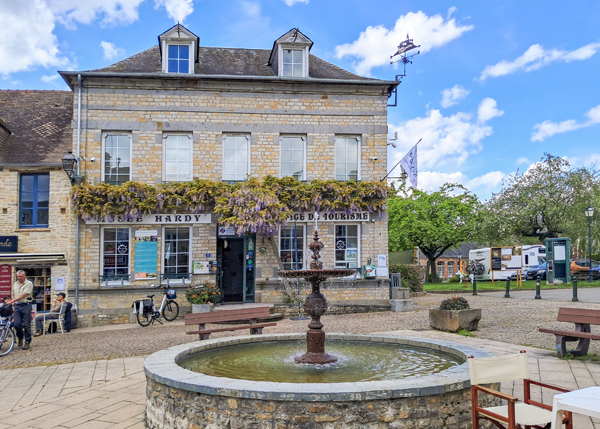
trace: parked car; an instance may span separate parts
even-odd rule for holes
[[[547,264],[543,262],[543,264],[533,267],[530,268],[527,272],[526,276],[526,280],[532,280],[536,279],[540,276],[544,276],[539,279],[544,280],[546,277],[546,268]]]
[[[585,271],[589,270],[590,266],[590,261],[589,259],[581,258],[576,258],[578,259],[573,259],[571,262],[571,273],[575,272],[576,271]],[[600,263],[596,261],[592,260],[591,262],[592,264],[592,268],[596,268],[600,267]]]
[[[589,280],[589,275],[591,272],[592,276],[592,279],[595,280],[600,280],[600,267],[596,267],[584,273],[579,273],[582,274],[587,274]]]

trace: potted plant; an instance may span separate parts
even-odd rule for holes
[[[430,326],[435,329],[446,331],[455,332],[462,330],[472,331],[477,329],[479,321],[481,318],[481,309],[471,309],[467,300],[461,297],[454,297],[443,300],[438,309],[430,309],[429,314]]]
[[[190,286],[186,291],[186,300],[192,304],[192,313],[208,312],[212,311],[213,305],[221,300],[221,293],[218,287],[208,282],[202,284],[197,286]]]

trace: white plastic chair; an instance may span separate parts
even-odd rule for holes
[[[48,323],[48,326],[50,323],[55,322],[59,325],[61,330],[61,334],[64,334],[64,321],[65,315],[66,303],[62,302],[59,311],[59,315],[58,319],[54,318],[46,317],[51,315],[51,313],[46,313],[42,316],[44,316],[43,323],[43,334],[45,337],[46,333],[46,329]]]

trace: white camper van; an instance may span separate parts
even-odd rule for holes
[[[523,271],[529,268],[542,264],[546,259],[546,249],[544,245],[523,245],[525,246],[502,247],[491,247],[469,250],[469,263],[483,265],[483,273],[474,275],[476,280],[491,280],[493,275],[493,280],[505,280],[509,278],[519,270]]]

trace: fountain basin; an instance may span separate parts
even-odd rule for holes
[[[184,369],[177,364],[190,355],[215,348],[252,342],[301,340],[305,334],[273,334],[222,338],[180,345],[156,353],[146,358],[147,396],[146,418],[148,428],[219,428],[223,427],[316,428],[335,428],[434,427],[455,428],[470,427],[471,411],[469,374],[466,356],[485,357],[493,354],[478,349],[442,341],[424,341],[414,338],[384,335],[328,334],[326,339],[394,343],[442,351],[462,359],[464,363],[433,375],[392,380],[345,383],[288,383],[252,381],[209,376]],[[483,405],[499,405],[491,400]]]

